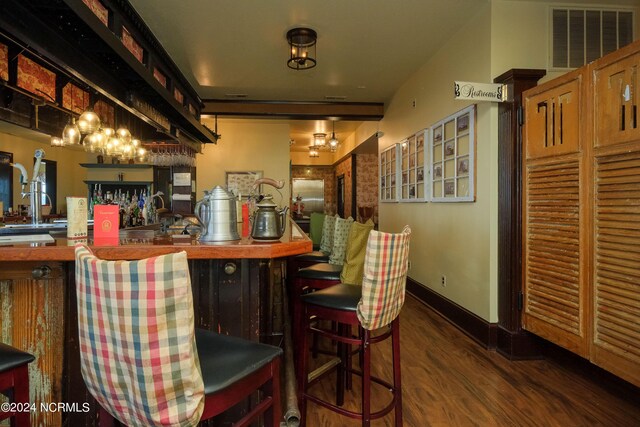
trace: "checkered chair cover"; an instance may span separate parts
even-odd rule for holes
[[[192,293],[186,251],[134,261],[107,261],[99,259],[83,244],[75,247],[76,263],[76,284],[81,362],[81,371],[88,389],[101,406],[124,424],[132,426],[196,426],[204,410],[204,388],[195,341]]]
[[[409,248],[411,229],[406,225],[401,233],[395,234],[373,231],[369,235],[365,254],[364,269],[364,275],[362,285],[362,296],[357,308],[357,316],[363,327],[369,330],[374,330],[390,324],[399,314],[405,299],[405,290],[408,264]]]

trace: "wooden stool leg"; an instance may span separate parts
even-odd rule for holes
[[[399,316],[392,323],[392,344],[393,366],[393,371],[395,394],[395,427],[402,427],[403,424],[402,403],[401,367],[400,358],[400,335]]]
[[[16,403],[20,403],[27,404],[29,401],[29,388],[28,365],[25,364],[14,369],[13,377],[14,375],[13,401]],[[11,425],[17,427],[30,426],[30,411],[23,411],[15,414],[15,416],[11,421]]]
[[[101,406],[99,407],[98,416],[98,421],[99,427],[115,427],[116,425],[116,421],[114,417],[106,410]]]
[[[300,280],[295,278],[294,283],[294,288],[291,294],[290,303],[292,304],[293,318],[293,337],[297,338],[300,333],[301,324],[302,320],[302,303],[300,299],[302,293]],[[300,342],[296,339],[294,343],[294,354],[298,354],[302,350],[298,347]]]
[[[336,405],[341,407],[344,403],[345,377],[346,369],[347,352],[348,346],[344,343],[338,340],[337,345],[337,356],[340,360],[337,367],[336,384]],[[339,322],[337,326],[338,330],[338,335],[343,336],[346,332],[346,325]]]
[[[348,343],[347,347],[346,358],[347,356],[346,363],[346,390],[352,390],[352,384],[353,380],[352,379],[353,375],[352,373],[353,367],[352,360],[353,352],[352,345]],[[352,337],[352,329],[351,325],[345,325],[346,329],[345,336]]]
[[[264,418],[264,425],[267,427],[279,427],[281,419],[280,390],[280,359],[276,359],[272,362],[272,377],[263,388],[263,391],[266,395],[271,396],[272,401],[270,407],[265,411]]]
[[[371,407],[370,403],[371,391],[371,379],[370,364],[371,360],[370,349],[370,331],[365,329],[361,343],[363,356],[362,377],[362,426],[366,427],[370,426],[371,420]]]

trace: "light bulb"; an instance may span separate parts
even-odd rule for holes
[[[99,116],[95,112],[90,109],[88,109],[81,114],[78,120],[77,124],[79,129],[82,134],[89,134],[94,132],[100,128],[101,122]]]
[[[52,136],[51,138],[50,145],[54,147],[60,147],[64,146],[64,143],[62,139],[58,137]]]
[[[131,142],[132,138],[132,136],[129,130],[125,128],[119,128],[116,132],[117,135],[123,143],[127,144]]]
[[[66,125],[64,129],[62,134],[62,138],[64,145],[75,145],[79,144],[81,136],[80,132],[77,125],[76,126],[75,118],[71,118],[71,123]]]

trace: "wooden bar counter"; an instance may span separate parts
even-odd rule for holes
[[[88,393],[81,377],[78,345],[73,242],[55,235],[52,243],[0,243],[0,332],[2,341],[35,355],[36,359],[29,367],[30,385],[30,401],[36,405],[36,410],[31,413],[32,426],[95,426],[95,403]],[[196,326],[243,338],[279,344],[282,335],[281,296],[286,268],[286,257],[312,251],[312,242],[291,219],[281,241],[260,243],[247,236],[238,241],[203,244],[192,238],[173,238],[169,236],[157,236],[146,230],[121,233],[119,242],[102,245],[89,239],[88,244],[99,258],[112,260],[119,259],[133,260],[185,250],[188,254],[194,298],[194,305]],[[60,402],[69,404],[61,410],[42,410],[41,404],[52,407]]]

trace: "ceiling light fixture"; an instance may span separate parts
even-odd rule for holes
[[[329,141],[329,145],[331,152],[335,152],[337,149],[338,144],[339,146],[339,142],[335,135],[335,123],[336,122],[332,121],[332,135]]]
[[[315,158],[319,157],[319,153],[318,149],[314,146],[310,146],[309,149],[309,157],[314,158]]]
[[[289,46],[290,57],[287,63],[288,67],[297,70],[303,70],[310,69],[316,66],[316,48],[317,34],[314,30],[307,28],[295,28],[288,31],[286,36]]]
[[[70,121],[65,127],[62,133],[62,137],[52,136],[50,142],[53,147],[61,147],[75,145],[81,145],[86,152],[110,155],[116,157],[120,160],[127,160],[133,162],[134,157],[139,161],[144,161],[145,151],[141,146],[141,141],[133,137],[130,131],[125,127],[119,127],[117,131],[111,128],[100,126],[103,124],[98,115],[90,107],[82,113],[77,121],[74,116],[70,116]]]
[[[313,145],[316,147],[324,147],[326,143],[326,134],[324,133],[314,133],[313,136]]]

